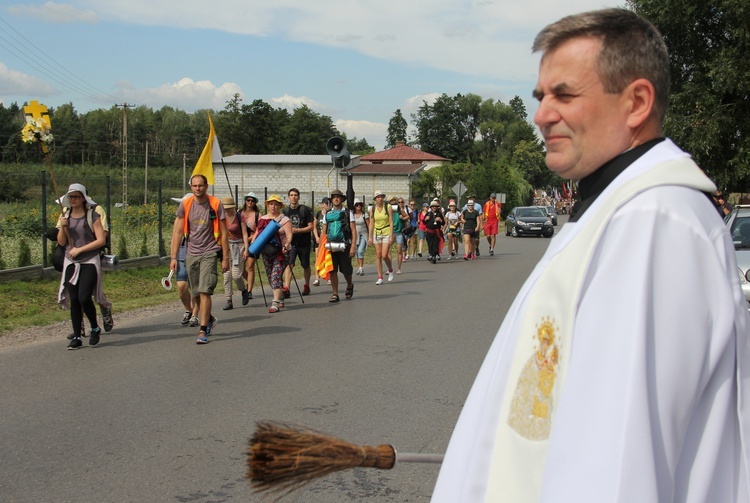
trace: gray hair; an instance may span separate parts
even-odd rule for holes
[[[636,79],[644,78],[651,82],[655,90],[655,100],[652,116],[662,125],[668,106],[670,82],[668,52],[662,36],[659,32],[649,21],[635,13],[624,9],[612,8],[581,13],[565,17],[543,29],[536,37],[533,46],[533,52],[540,51],[544,53],[555,50],[564,43],[574,38],[589,37],[600,39],[602,44],[597,63],[597,72],[607,93],[620,93]]]

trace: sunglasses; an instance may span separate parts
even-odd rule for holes
[[[68,199],[73,200],[81,199],[84,197],[80,195],[70,195],[69,194]]]

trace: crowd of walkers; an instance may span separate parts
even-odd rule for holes
[[[424,257],[434,265],[445,256],[446,260],[460,259],[459,244],[463,242],[463,260],[473,260],[479,256],[479,236],[483,229],[489,245],[489,253],[493,255],[501,206],[493,197],[482,207],[472,197],[460,211],[453,199],[449,200],[445,209],[437,198],[419,208],[414,201],[398,197],[387,198],[384,192],[376,191],[369,205],[357,197],[348,206],[346,195],[337,189],[321,200],[319,211],[300,203],[300,192],[297,188],[288,189],[286,205],[280,195],[271,195],[264,203],[265,212],[260,210],[258,197],[252,192],[247,193],[240,207],[231,196],[220,199],[208,194],[208,183],[203,175],[194,175],[190,181],[191,192],[180,198],[172,198],[178,205],[170,246],[170,270],[176,275],[177,291],[184,307],[182,325],[198,328],[196,344],[206,344],[218,321],[212,310],[212,297],[218,284],[218,267],[221,263],[225,301],[222,310],[234,309],[234,294],[239,292],[243,306],[250,302],[260,263],[265,271],[265,279],[271,291],[268,313],[279,313],[285,306],[285,299],[290,298],[292,280],[302,297],[311,294],[311,286],[330,285],[332,303],[340,301],[338,272],[345,279],[344,298],[351,299],[354,294],[352,259],[356,259],[356,276],[366,276],[365,253],[369,246],[374,246],[376,286],[393,281],[407,261]],[[61,200],[66,209],[58,222],[57,241],[66,250],[58,300],[65,307],[70,307],[73,332],[68,350],[82,347],[83,317],[88,318],[91,328],[89,344],[95,347],[102,333],[96,318],[95,301],[101,306],[106,332],[112,329],[111,305],[102,290],[100,252],[106,241],[106,216],[91,210],[97,206],[81,184],[73,184]],[[293,271],[298,259],[303,273],[301,290]]]

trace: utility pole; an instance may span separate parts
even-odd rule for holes
[[[149,144],[148,139],[145,143],[145,162],[144,185],[144,205],[147,204],[147,192],[148,182],[147,184],[148,176],[148,148]]]
[[[136,106],[131,104],[124,103],[122,104],[116,104],[115,107],[122,107],[123,111],[122,141],[122,169],[123,173],[122,194],[122,201],[123,207],[127,207],[127,109]]]

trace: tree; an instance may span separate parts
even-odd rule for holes
[[[479,114],[481,102],[481,97],[471,94],[465,96],[458,94],[454,97],[443,94],[431,105],[424,102],[413,117],[417,130],[417,141],[421,150],[450,159],[456,162],[470,161],[472,150],[479,126]]]
[[[398,142],[407,143],[407,130],[408,126],[407,122],[403,116],[401,110],[397,109],[389,122],[385,148],[388,149],[396,146]]]
[[[325,145],[332,136],[339,136],[339,133],[330,117],[316,113],[305,104],[294,110],[283,130],[285,153],[293,155],[298,154],[326,154]]]
[[[750,5],[744,0],[720,0],[713,2],[694,0],[628,0],[627,4],[631,9],[649,19],[660,31],[664,37],[670,54],[671,93],[670,104],[664,127],[665,133],[691,154],[696,161],[720,187],[735,191],[747,191],[750,180],[750,121],[746,120],[750,113],[750,62],[747,57],[750,47]]]

